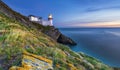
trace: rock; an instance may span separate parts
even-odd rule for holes
[[[50,29],[44,32],[46,34],[52,38],[56,41],[63,44],[68,45],[76,45],[76,44],[73,40],[68,37],[64,35],[56,28],[52,26],[51,28],[50,26]]]
[[[120,68],[114,67],[114,70],[120,70]]]
[[[64,44],[71,45],[76,45],[76,44],[73,40],[68,37],[67,37],[62,34],[61,34],[57,40],[57,42]]]
[[[52,68],[53,64],[52,60],[47,59],[43,57],[37,55],[31,54],[25,51],[23,54],[22,65],[22,67],[14,66],[9,69],[10,70],[53,70],[53,66]]]

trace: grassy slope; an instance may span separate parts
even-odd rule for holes
[[[87,69],[92,70],[112,70],[111,68],[106,65],[105,65],[100,62],[96,62],[101,64],[101,66],[99,67],[95,66],[95,68],[93,69],[86,63],[82,61],[84,60],[80,58],[80,55],[72,51],[67,47],[63,45],[57,43],[49,37],[44,34],[40,32],[35,29],[28,28],[24,26],[18,22],[7,17],[1,13],[0,14],[0,63],[1,65],[0,70],[4,70],[9,68],[10,67],[15,65],[20,66],[22,53],[23,49],[27,50],[28,52],[42,56],[47,58],[53,60],[54,64],[53,63],[54,69],[55,70],[70,70],[68,69],[75,70],[83,70]],[[88,56],[86,60],[90,58]]]

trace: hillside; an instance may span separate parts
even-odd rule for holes
[[[73,40],[66,36],[61,33],[58,29],[53,26],[54,27],[47,26],[45,27],[35,22],[33,22],[29,21],[29,18],[25,16],[24,16],[17,12],[13,10],[3,2],[1,1],[3,0],[0,0],[0,12],[4,13],[6,15],[11,18],[13,18],[13,19],[18,21],[25,26],[31,28],[36,28],[37,30],[42,32],[49,36],[56,41],[63,44],[70,45],[76,45],[76,44]]]
[[[23,52],[25,51],[29,53],[34,54],[34,55],[43,57],[45,60],[46,58],[52,61],[53,69],[56,70],[84,70],[89,69],[94,70],[92,69],[105,70],[112,70],[111,68],[106,65],[105,65],[100,62],[98,62],[96,61],[95,66],[91,63],[84,59],[83,58],[83,57],[76,53],[72,51],[66,46],[59,44],[52,39],[46,35],[42,33],[37,31],[36,29],[32,29],[25,26],[15,20],[13,20],[10,18],[9,18],[2,13],[0,13],[0,45],[1,43],[0,50],[0,59],[1,69],[6,70],[7,70],[12,66],[21,66],[21,62],[23,58]],[[96,64],[99,64],[98,67]]]
[[[29,24],[32,26],[36,26],[34,27],[30,27],[26,25],[25,25],[27,22],[25,23],[18,21],[18,20],[18,19],[14,19],[9,16],[5,13],[4,12],[0,12],[0,70],[114,70],[114,69],[93,58],[82,53],[76,53],[69,49],[69,47],[58,43],[53,39],[47,35],[37,29],[47,30],[45,29],[47,28],[42,26],[35,23],[34,24],[34,25]],[[19,20],[21,20],[23,19],[22,16]],[[19,15],[13,15],[16,17]],[[33,23],[31,22],[27,21],[29,22],[28,23]],[[35,25],[36,24],[38,25]]]

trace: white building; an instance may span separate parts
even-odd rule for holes
[[[52,14],[49,14],[48,16],[48,20],[43,20],[42,17],[33,16],[33,15],[28,16],[30,21],[36,22],[43,25],[44,26],[53,26],[53,19]]]

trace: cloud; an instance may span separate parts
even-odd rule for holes
[[[120,27],[120,21],[111,21],[109,22],[95,22],[82,24],[80,23],[70,23],[66,25],[67,24],[63,23],[56,26],[67,27]]]
[[[82,27],[120,27],[120,21],[113,21],[109,22],[100,22],[92,23],[82,24],[78,24],[72,26],[79,27],[77,26]]]
[[[73,16],[71,17],[73,18],[68,18],[70,19],[65,22],[63,22],[64,26],[69,26],[67,27],[72,26],[81,26],[79,27],[84,26],[88,26],[93,27],[91,26],[95,27],[93,26],[98,27],[96,26],[100,27],[98,26],[102,27],[100,26],[107,26],[105,27],[110,26],[112,27],[113,25],[114,27],[119,26],[120,28],[120,22],[118,22],[120,19],[120,9],[118,8],[101,8],[103,9],[98,9],[93,11],[85,12],[81,14],[77,14]]]
[[[46,18],[47,14],[52,12],[54,16],[54,22],[56,26],[72,26],[70,25],[77,26],[102,26],[102,25],[106,26],[110,25],[113,26],[118,24],[115,24],[115,23],[119,23],[115,21],[119,21],[120,17],[120,0],[91,0],[93,1],[89,0],[65,0],[65,1],[63,0],[52,2],[52,0],[39,0],[33,1],[35,0],[30,1],[28,5],[28,1],[24,0],[26,1],[20,2],[20,0],[15,0],[17,1],[11,0],[12,1],[5,0],[5,4],[6,2],[10,7],[19,12],[25,15],[34,14],[32,15],[43,16],[41,17]],[[116,22],[114,23],[113,24],[115,25],[108,24],[109,22]]]
[[[67,26],[71,26],[73,23],[73,26],[81,25],[85,24],[83,25],[91,24],[92,26],[92,23],[99,24],[98,26],[101,25],[101,26],[103,25],[105,26],[104,24],[106,23],[106,26],[109,25],[107,23],[115,21],[115,23],[117,23],[116,21],[119,21],[120,17],[120,0],[108,0],[110,1],[106,0],[95,0],[91,1],[87,0],[81,0],[75,3],[78,3],[75,9],[71,9],[69,13],[69,11],[66,13],[62,15],[64,16],[60,17],[62,21],[59,21],[60,24],[57,25],[62,26],[60,25],[64,26],[62,25]]]
[[[93,8],[88,8],[84,11],[87,12],[93,12],[98,11],[105,10],[109,9],[107,10],[112,9],[120,9],[120,6],[113,6],[109,7],[105,7],[95,8],[97,7]]]

